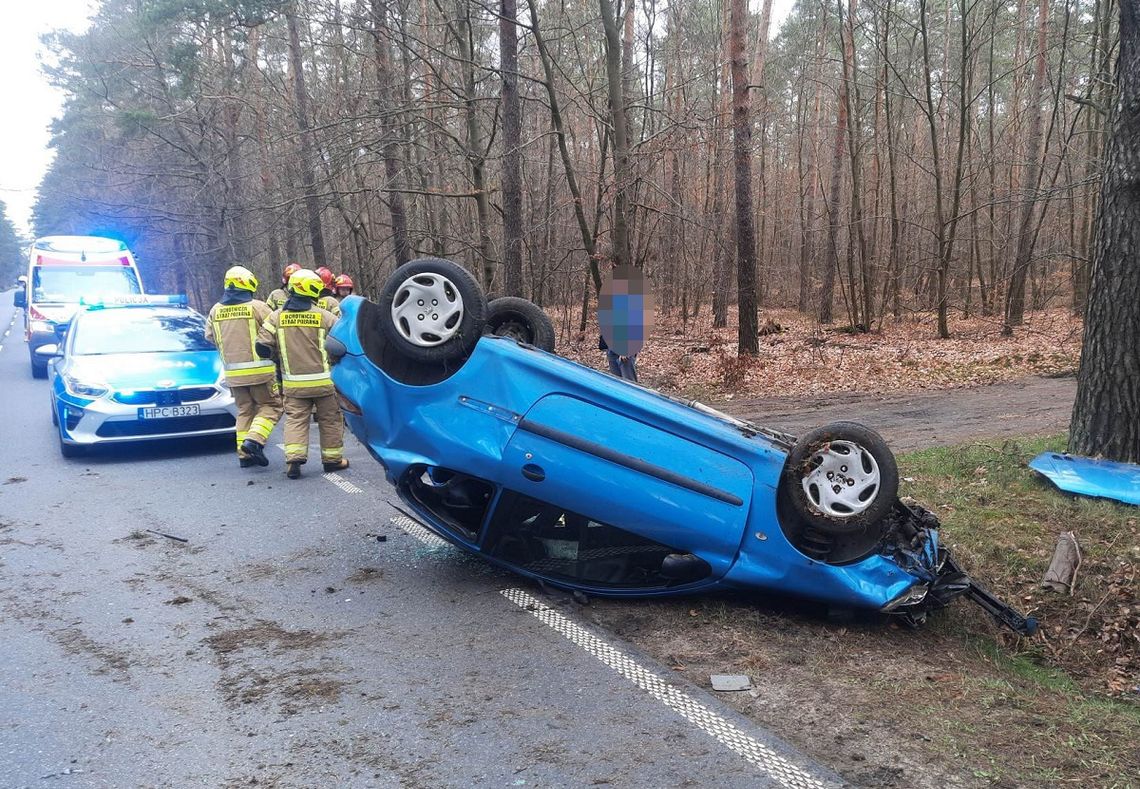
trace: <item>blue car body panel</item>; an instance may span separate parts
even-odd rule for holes
[[[1046,477],[1062,491],[1080,495],[1112,499],[1123,503],[1140,506],[1140,465],[1070,455],[1066,453],[1044,452],[1030,461],[1029,467]]]
[[[338,392],[361,409],[363,416],[346,411],[348,426],[386,470],[387,477],[426,524],[450,541],[478,552],[502,491],[512,491],[545,501],[700,557],[712,570],[698,581],[659,588],[613,589],[511,569],[560,585],[613,596],[668,594],[722,587],[757,589],[810,597],[838,605],[881,609],[937,573],[936,532],[927,536],[931,556],[909,572],[889,557],[876,553],[848,565],[825,564],[802,553],[787,539],[778,521],[776,493],[787,450],[762,435],[749,435],[728,421],[677,402],[655,392],[505,338],[483,337],[460,369],[440,383],[415,387],[392,379],[364,354],[356,323],[363,299],[351,296],[342,302],[342,317],[330,334],[348,350],[332,371]],[[480,533],[473,536],[450,527],[405,493],[406,476],[422,467],[450,469],[494,483],[497,493]],[[542,474],[541,482],[527,477],[527,473]]]

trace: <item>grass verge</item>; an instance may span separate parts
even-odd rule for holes
[[[975,786],[1051,786],[1140,787],[1140,606],[1136,581],[1140,558],[1136,508],[1064,495],[1026,468],[1027,461],[1041,451],[1063,449],[1064,435],[927,450],[899,457],[902,492],[939,514],[944,536],[965,569],[999,596],[1040,618],[1041,635],[1026,640],[1001,629],[977,607],[960,601],[915,632],[881,620],[834,622],[806,610],[779,608],[769,600],[726,595],[655,601],[595,601],[588,610],[598,623],[614,631],[698,685],[706,687],[711,673],[745,673],[753,677],[760,691],[723,696],[731,704],[834,769],[853,785],[912,787]],[[1039,586],[1060,531],[1075,531],[1084,555],[1073,595],[1044,592]]]

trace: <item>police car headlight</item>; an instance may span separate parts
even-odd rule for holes
[[[34,333],[54,333],[55,329],[54,324],[48,321],[38,320],[33,320],[29,322],[29,329]]]
[[[106,385],[89,381],[82,381],[70,376],[63,376],[63,382],[66,390],[72,395],[89,398],[98,398],[108,393],[109,389]]]

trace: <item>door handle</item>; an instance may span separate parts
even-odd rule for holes
[[[545,472],[543,468],[533,463],[528,463],[521,468],[522,474],[526,479],[535,482],[542,482],[545,478]]]

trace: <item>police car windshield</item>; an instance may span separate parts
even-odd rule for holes
[[[215,346],[206,339],[204,317],[187,309],[160,309],[140,307],[123,307],[89,311],[78,316],[73,331],[71,353],[75,356],[141,353],[172,353],[214,350]]]
[[[54,266],[37,266],[33,268],[32,302],[43,302],[78,303],[83,296],[93,297],[103,294],[137,294],[142,291],[133,268],[121,265],[109,266]]]

